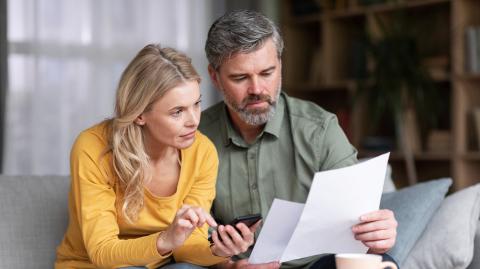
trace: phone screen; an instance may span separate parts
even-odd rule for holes
[[[230,224],[231,225],[235,227],[237,226],[235,225],[239,223],[243,223],[248,227],[249,227],[253,225],[257,222],[262,219],[262,216],[259,214],[250,214],[252,215],[248,215],[235,218]]]

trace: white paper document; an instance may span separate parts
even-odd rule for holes
[[[363,214],[379,209],[380,201],[389,155],[387,153],[382,155],[349,167],[316,173],[305,204],[275,199],[270,209],[249,260],[253,264],[266,263],[274,261],[286,262],[292,260],[325,253],[365,253],[368,248],[354,238],[351,227],[359,222],[359,217]]]

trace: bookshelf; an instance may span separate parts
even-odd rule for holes
[[[472,27],[480,27],[480,0],[427,0],[375,1],[380,3],[365,5],[366,0],[348,0],[342,1],[320,0],[281,0],[281,23],[280,23],[286,44],[286,48],[283,60],[284,88],[290,95],[313,101],[328,110],[337,114],[341,125],[352,143],[359,151],[360,158],[378,155],[381,151],[392,150],[390,161],[393,168],[393,176],[397,186],[405,186],[412,182],[406,166],[408,160],[413,159],[417,182],[442,177],[452,177],[454,181],[454,189],[458,190],[480,182],[480,134],[477,134],[473,110],[480,108],[480,73],[473,73],[468,70],[468,63],[466,30]],[[374,132],[369,127],[372,123],[366,108],[370,105],[367,100],[357,97],[359,81],[368,82],[372,64],[372,59],[362,51],[363,41],[367,32],[374,39],[382,39],[382,33],[378,21],[388,24],[395,23],[397,12],[403,12],[408,20],[417,28],[415,40],[422,63],[429,72],[440,100],[440,108],[436,127],[419,131],[420,145],[411,155],[406,154],[398,145],[394,124],[386,120],[381,121]],[[383,148],[374,148],[366,141],[383,141]]]

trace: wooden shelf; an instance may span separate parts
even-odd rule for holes
[[[463,159],[465,160],[476,161],[480,161],[480,151],[471,151],[473,152],[464,153],[462,156]]]
[[[334,10],[325,12],[325,16],[333,19],[337,19],[354,17],[363,16],[370,14],[390,12],[398,10],[409,9],[413,9],[417,8],[434,6],[439,5],[449,4],[451,0],[418,0],[416,1],[412,1],[393,3],[377,4],[365,7],[359,6],[350,8],[343,10]]]
[[[450,152],[423,152],[415,154],[415,159],[421,161],[450,161],[452,158],[452,153]]]
[[[420,153],[415,153],[414,156],[415,161],[450,161],[452,157],[452,153],[448,152],[418,152]],[[386,152],[374,151],[360,151],[358,155],[362,158],[368,158],[377,156]],[[403,153],[398,151],[392,151],[390,155],[390,160],[393,161],[404,161],[405,157]],[[480,154],[479,152],[479,156],[480,158]]]
[[[358,155],[359,158],[371,158],[376,157],[389,151],[373,151],[361,150],[360,148]],[[391,151],[390,153],[389,160],[392,161],[400,161],[404,159],[403,154],[399,152],[395,151]]]
[[[368,97],[354,99],[359,85],[359,80],[354,81],[349,78],[367,76],[373,64],[369,54],[365,53],[365,33],[374,38],[381,40],[383,33],[380,22],[391,25],[399,19],[394,11],[405,10],[410,24],[415,28],[414,35],[419,55],[423,56],[420,62],[429,72],[441,98],[441,111],[437,128],[449,133],[449,148],[452,152],[419,152],[413,155],[416,173],[418,181],[444,176],[453,178],[457,190],[468,186],[477,182],[480,171],[480,151],[472,151],[461,153],[467,148],[473,148],[474,129],[472,119],[472,109],[480,106],[480,74],[471,74],[465,73],[466,60],[465,31],[468,27],[480,26],[480,0],[407,0],[393,1],[361,7],[358,0],[345,1],[347,8],[327,10],[303,16],[291,16],[292,3],[299,0],[283,0],[283,31],[286,45],[291,50],[286,50],[284,57],[285,87],[291,95],[310,100],[320,105],[331,112],[342,111],[349,114],[348,134],[354,146],[359,149],[359,158],[365,158],[377,156],[385,152],[361,150],[362,141],[369,136],[390,137],[394,136],[395,128],[389,119],[381,119],[376,131],[371,129],[372,120],[368,115],[369,102]],[[411,170],[411,164],[407,164],[402,151],[393,151],[390,156],[390,160],[400,178],[415,177]],[[423,132],[419,134],[423,149],[426,145],[429,133]],[[319,85],[305,83],[311,76]],[[366,77],[362,83],[367,87],[373,83]],[[438,144],[437,150],[444,146]]]
[[[290,91],[309,93],[315,92],[336,91],[342,91],[351,90],[356,87],[354,86],[357,84],[353,81],[346,80],[342,81],[335,81],[337,82],[319,84],[317,85],[309,83],[292,85],[287,85],[286,88]]]
[[[446,75],[432,76],[433,81],[436,82],[449,82],[453,79],[452,78],[450,74],[444,74]]]
[[[480,81],[480,74],[463,74],[461,75],[457,75],[456,78],[461,80],[470,81]]]
[[[312,14],[297,16],[292,15],[288,20],[288,23],[294,25],[299,25],[315,23],[320,23],[323,19],[324,17],[325,16],[319,13],[318,13],[316,14]]]

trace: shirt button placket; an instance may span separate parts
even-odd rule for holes
[[[256,152],[257,148],[256,146],[253,146],[248,149],[248,161],[249,179],[250,192],[252,199],[252,210],[255,212],[260,212],[260,201],[258,192],[257,177],[257,164],[256,160],[257,160]]]

